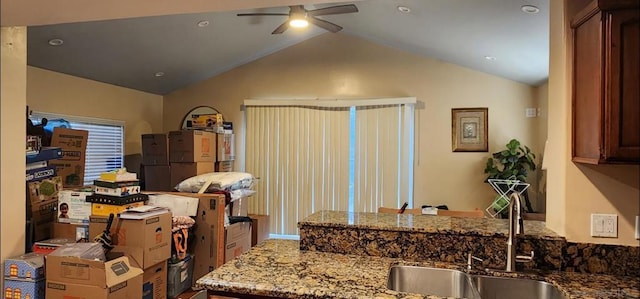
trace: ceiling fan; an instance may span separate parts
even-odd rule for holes
[[[340,26],[316,17],[319,16],[350,13],[358,12],[357,8],[353,3],[348,5],[342,5],[310,10],[305,9],[303,5],[289,6],[290,10],[289,13],[241,13],[236,16],[288,16],[288,20],[283,23],[274,30],[271,34],[280,34],[287,30],[289,26],[294,27],[306,27],[310,23],[334,33],[344,29]]]

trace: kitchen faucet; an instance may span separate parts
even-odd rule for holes
[[[522,256],[516,255],[517,246],[516,241],[516,235],[524,234],[524,227],[521,214],[521,198],[519,192],[512,192],[509,197],[510,200],[509,205],[509,233],[507,241],[507,256],[506,271],[509,272],[515,271],[516,262],[525,262],[532,261],[534,254],[532,250],[530,256]]]

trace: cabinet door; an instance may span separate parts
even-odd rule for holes
[[[603,113],[603,69],[604,65],[603,40],[603,13],[597,13],[584,21],[574,28],[573,35],[574,40],[573,57],[573,79],[572,120],[572,156],[574,162],[598,164],[601,158],[601,146],[603,139],[602,129]]]
[[[607,60],[605,64],[606,66],[605,96],[609,98],[605,102],[605,128],[604,160],[640,162],[640,41],[640,9],[615,10],[607,14],[607,36],[605,48]]]

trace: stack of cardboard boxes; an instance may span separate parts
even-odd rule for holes
[[[175,186],[182,181],[188,178],[198,175],[214,171],[215,151],[215,134],[211,132],[196,130],[184,130],[182,131],[173,131],[169,133],[169,159],[171,167],[171,186]]]
[[[145,184],[145,190],[158,191],[169,191],[173,189],[170,179],[170,171],[168,149],[168,141],[167,134],[142,134],[142,154],[143,176]]]
[[[202,174],[213,172],[228,172],[233,171],[233,162],[235,158],[234,145],[234,135],[230,133],[217,133],[201,130],[184,130],[180,131],[172,131],[167,134],[142,134],[142,160],[144,172],[145,190],[150,191],[172,191],[176,185],[188,178]]]
[[[134,219],[123,219],[119,217],[114,220],[109,233],[115,246],[112,252],[120,252],[129,257],[131,264],[144,270],[142,290],[144,291],[142,298],[147,299],[166,299],[167,275],[167,261],[170,257],[171,247],[171,226],[172,220],[170,211],[157,215],[148,215],[142,214]],[[140,186],[135,173],[121,172],[103,173],[99,179],[95,181],[94,194],[87,197],[87,201],[91,201],[92,213],[89,223],[89,236],[93,237],[99,235],[106,230],[109,214],[118,214],[131,208],[141,206],[148,199],[148,195],[140,193]]]
[[[65,187],[73,187],[82,186],[84,174],[84,161],[88,132],[83,130],[75,130],[55,127],[50,147],[27,146],[26,166],[27,198],[27,228],[26,249],[30,249],[34,242],[50,238],[52,234],[52,227],[55,220],[58,207],[58,193]],[[30,136],[34,138],[39,136]]]

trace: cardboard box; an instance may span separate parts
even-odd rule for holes
[[[199,201],[197,216],[193,234],[195,241],[193,247],[194,259],[194,271],[193,275],[196,280],[224,264],[224,238],[225,234],[224,219],[224,215],[225,200],[224,195],[207,194],[199,195]]]
[[[62,182],[65,187],[82,187],[84,182],[85,158],[88,135],[88,131],[84,130],[78,130],[63,128],[54,128],[51,142],[51,146],[62,148],[62,158],[50,161],[48,165],[55,166],[58,175],[62,177]]]
[[[56,176],[55,167],[51,166],[47,166],[47,167],[30,170],[26,170],[26,181],[27,183],[35,181],[38,181]]]
[[[169,162],[214,162],[216,157],[215,148],[215,133],[196,130],[183,130],[181,131],[173,131],[169,133]]]
[[[4,279],[26,279],[37,280],[45,278],[45,274],[44,270],[45,262],[44,256],[36,253],[29,253],[8,258],[4,262]]]
[[[167,261],[163,261],[144,270],[142,292],[143,290],[142,299],[166,299],[168,294],[167,289],[168,283],[167,285],[168,276]]]
[[[220,161],[214,163],[214,171],[217,172],[232,172],[233,170],[233,161]]]
[[[214,162],[197,162],[195,163],[171,163],[171,186],[175,186],[184,180],[197,175],[213,172],[214,170]]]
[[[112,213],[114,214],[118,214],[130,208],[137,207],[144,205],[144,201],[139,201],[141,202],[136,202],[123,205],[115,205],[96,203],[91,203],[91,216],[108,216]]]
[[[235,151],[234,138],[234,134],[216,134],[216,148],[217,154],[216,161],[228,161],[235,160]]]
[[[251,244],[252,247],[256,245],[269,238],[269,216],[267,215],[250,214],[248,215],[252,220]]]
[[[120,219],[112,225],[116,232],[112,236],[113,242],[118,248],[117,252],[122,252],[134,259],[136,264],[140,265],[142,269],[146,269],[166,260],[170,258],[171,254],[172,218],[171,214],[168,212],[160,215],[151,216],[141,219]]]
[[[222,115],[220,114],[215,114],[191,114],[191,119],[188,121],[187,126],[190,127],[197,129],[212,128],[217,125],[221,125]],[[191,125],[189,126],[189,121]]]
[[[86,202],[86,197],[93,194],[92,192],[83,192],[68,190],[62,190],[58,192],[58,222],[69,223],[88,223],[89,217],[92,213],[91,208],[91,203]]]
[[[63,189],[62,179],[60,176],[56,176],[49,179],[45,179],[40,181],[31,182],[27,184],[29,195],[30,202],[32,207],[36,206],[38,203],[49,202],[52,200],[57,200],[59,196],[59,192]]]
[[[231,224],[227,227],[226,231],[225,246],[225,263],[233,259],[238,256],[247,251],[251,248],[251,222],[239,222],[237,223]]]
[[[45,279],[41,279],[36,281],[24,280],[5,279],[4,282],[4,299],[18,298],[45,299]]]
[[[68,239],[76,241],[83,240],[89,240],[89,224],[87,223],[82,224],[74,223],[66,223],[54,222],[52,225],[52,237],[56,239]],[[96,236],[94,235],[92,238]]]
[[[243,197],[232,201],[226,207],[228,216],[248,216],[249,197]]]
[[[205,299],[210,298],[208,299],[221,298],[233,298],[231,297],[222,297],[214,295],[210,295],[208,298],[206,290],[200,290],[196,291],[190,290],[188,290],[176,296],[175,299]]]
[[[169,147],[168,138],[167,134],[142,134],[142,164],[146,166],[157,165],[169,165]]]
[[[193,277],[194,259],[192,255],[188,254],[185,259],[177,263],[173,264],[169,264],[167,296],[170,298],[174,298],[183,292],[191,288],[193,284]]]
[[[103,216],[91,215],[89,221],[89,237],[91,241],[97,236],[103,233],[106,228],[107,223],[108,219],[108,216]],[[115,241],[116,235],[116,226],[120,218],[115,217],[113,221],[112,225],[110,229],[110,233],[112,237],[112,241]]]
[[[173,190],[175,185],[171,185],[171,170],[169,165],[157,166],[158,165],[151,166],[143,165],[144,171],[144,184],[145,190],[150,191],[169,191]]]
[[[141,189],[139,185],[135,186],[124,186],[116,188],[103,187],[99,186],[94,186],[94,192],[97,194],[115,196],[122,197],[120,196],[125,196],[133,194],[139,194],[141,190],[139,189]]]
[[[52,237],[52,224],[56,221],[56,217],[58,204],[58,199],[52,199],[47,201],[36,203],[31,205],[31,224],[33,228],[33,241],[38,241],[48,239]]]
[[[124,256],[105,262],[95,260],[83,259],[73,256],[56,256],[52,253],[46,257],[46,299],[88,298],[96,299],[142,298],[142,287],[143,273],[142,269],[132,266],[129,261],[128,257]]]

